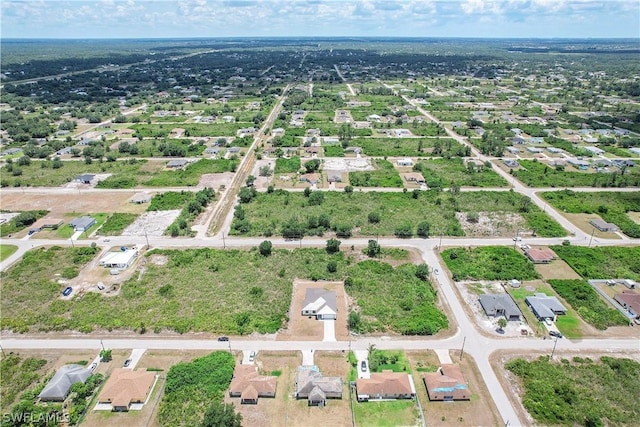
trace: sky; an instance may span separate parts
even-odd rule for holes
[[[640,0],[343,0],[0,0],[1,24],[0,37],[5,38],[143,38],[240,37],[353,36],[362,37],[439,37],[520,38],[640,38]]]

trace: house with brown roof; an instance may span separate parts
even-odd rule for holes
[[[342,379],[339,377],[324,377],[317,366],[313,365],[306,365],[298,367],[295,383],[295,395],[296,399],[307,399],[309,406],[325,406],[327,399],[342,399]]]
[[[277,377],[260,375],[254,365],[236,365],[233,378],[230,385],[229,392],[229,397],[240,397],[240,404],[257,404],[259,397],[275,397],[276,389]]]
[[[430,401],[442,401],[465,400],[470,400],[471,394],[466,381],[459,366],[455,364],[443,364],[437,372],[424,374],[423,379]]]
[[[127,411],[135,404],[144,404],[152,389],[155,382],[155,373],[150,371],[134,370],[123,368],[114,369],[98,397],[98,403],[104,405],[111,405],[112,411]]]
[[[523,250],[525,254],[534,264],[547,264],[554,260],[557,256],[554,251],[549,248],[531,248]]]
[[[421,173],[417,172],[409,172],[403,174],[404,178],[407,182],[414,182],[417,184],[421,184],[419,185],[425,184],[425,179]]]
[[[372,373],[369,379],[364,378],[356,380],[356,387],[357,399],[359,402],[377,399],[413,399],[416,394],[414,383],[408,374],[402,372],[398,373],[388,370],[378,373]]]
[[[621,293],[614,295],[614,300],[620,304],[634,319],[640,319],[640,294],[630,290],[626,290]]]

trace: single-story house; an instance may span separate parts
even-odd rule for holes
[[[636,319],[640,319],[640,294],[633,291],[628,291],[626,290],[621,293],[614,295],[614,300],[620,304],[624,309],[626,309],[631,316]]]
[[[417,172],[412,172],[403,174],[404,175],[404,179],[408,182],[414,182],[421,185],[425,183],[425,179],[421,173]]]
[[[316,185],[320,180],[321,179],[319,174],[315,173],[306,173],[308,174],[304,174],[300,175],[300,182],[306,182],[312,185]]]
[[[509,294],[484,294],[479,296],[479,301],[487,316],[492,317],[498,317],[503,316],[508,320],[520,320],[521,316],[521,313],[517,305],[513,300]]]
[[[21,148],[10,148],[0,153],[0,156],[17,154],[18,153],[22,152],[24,150]]]
[[[135,193],[129,200],[130,203],[138,204],[142,204],[150,202],[151,198],[152,198],[150,194],[143,192],[138,192],[140,193]]]
[[[232,154],[236,154],[240,153],[241,150],[240,147],[236,146],[231,147],[227,148],[227,153]]]
[[[443,401],[466,400],[470,400],[471,394],[467,383],[458,364],[443,364],[436,372],[423,374],[423,379],[428,395],[430,401]]]
[[[353,146],[354,147],[349,146],[351,147],[347,147],[343,150],[346,152],[352,152],[355,154],[361,154],[362,152],[363,151],[361,147]]]
[[[378,373],[372,373],[369,379],[364,378],[356,380],[356,389],[357,399],[359,402],[379,399],[413,399],[416,394],[415,387],[412,380],[408,374],[403,372],[395,372],[388,370]]]
[[[526,150],[531,153],[539,153],[543,152],[543,149],[539,147],[533,147],[529,146],[525,148],[527,149]]]
[[[601,155],[605,153],[605,151],[597,147],[593,146],[586,146],[582,148],[586,149],[585,150],[597,155]],[[588,138],[585,139],[586,142],[591,142],[587,140]],[[596,140],[593,142],[597,142],[597,138]]]
[[[62,156],[67,154],[71,154],[71,153],[73,149],[72,147],[65,147],[55,152],[55,156]]]
[[[526,303],[539,320],[550,319],[554,319],[558,315],[562,315],[566,314],[566,309],[555,296],[549,296],[543,293],[537,293],[533,296],[530,296],[525,298]]]
[[[320,151],[320,147],[318,146],[308,146],[310,147],[305,147],[304,150],[305,154],[313,156],[318,155]]]
[[[328,182],[330,183],[335,182],[342,182],[342,177],[339,175],[330,175],[328,178]]]
[[[337,137],[322,137],[322,140],[323,144],[338,144],[340,143],[340,139]]]
[[[516,137],[512,137],[511,140],[513,144],[520,145],[525,144],[527,140],[523,137],[519,136],[514,136]]]
[[[243,137],[247,136],[251,136],[256,132],[256,128],[252,127],[248,127],[250,128],[242,128],[237,131],[237,136],[242,138]]]
[[[337,309],[336,296],[335,292],[319,288],[307,288],[301,311],[302,316],[315,316],[317,320],[335,320],[337,317]]]
[[[605,167],[612,166],[612,164],[613,164],[611,160],[604,158],[598,158],[593,161],[594,165],[598,166],[599,167]]]
[[[236,365],[231,383],[229,389],[229,397],[240,397],[240,404],[257,404],[259,397],[275,397],[276,389],[277,377],[271,376],[260,375],[255,367],[252,363],[251,365]]]
[[[511,168],[515,168],[519,167],[519,163],[515,160],[508,159],[504,159],[503,162],[506,166]]]
[[[126,269],[131,265],[138,255],[138,249],[131,249],[118,252],[109,252],[104,255],[99,261],[99,265],[106,267],[104,268],[122,269]]]
[[[298,367],[295,383],[295,395],[296,399],[307,399],[309,406],[325,406],[327,399],[342,399],[342,379],[339,377],[324,377],[316,365],[302,366]]]
[[[546,147],[547,151],[554,154],[559,154],[564,152],[565,151],[559,148],[550,146],[551,147]]]
[[[558,256],[549,248],[530,248],[524,250],[525,255],[535,264],[545,264],[549,263]]]
[[[218,155],[221,150],[221,148],[219,147],[209,147],[204,150],[204,154],[209,155]]]
[[[96,176],[93,174],[81,174],[83,175],[79,175],[74,178],[74,181],[77,182],[84,184],[90,184]]]
[[[73,227],[76,232],[81,231],[85,231],[87,230],[96,223],[96,219],[92,217],[88,216],[84,216],[75,218],[68,224]]]
[[[166,165],[167,168],[181,168],[187,165],[188,161],[185,159],[177,159],[173,160],[170,160]]]
[[[45,217],[40,219],[33,223],[30,227],[30,231],[31,233],[39,231],[43,229],[56,229],[60,227],[64,223],[63,219],[57,218],[49,218]]]
[[[79,382],[84,383],[91,374],[91,370],[84,366],[75,364],[69,364],[61,367],[49,381],[45,387],[38,396],[43,401],[64,401],[67,397],[70,391],[72,385]]]
[[[111,404],[113,411],[128,411],[132,404],[144,404],[152,389],[155,382],[155,373],[151,371],[141,370],[133,370],[125,368],[116,368],[112,372],[98,397],[98,403],[103,404]]]
[[[285,130],[282,128],[276,128],[271,131],[272,136],[276,137],[281,136],[282,136],[285,134]]]
[[[402,167],[406,167],[413,166],[414,163],[413,163],[412,159],[408,158],[403,158],[405,159],[398,159],[397,161],[397,165]]]
[[[640,147],[630,147],[632,148],[628,148],[628,152],[629,151],[634,154],[639,155],[640,155]]]
[[[605,232],[616,232],[619,230],[617,226],[615,224],[606,222],[600,219],[594,219],[589,221],[592,226],[593,226],[600,231]]]
[[[578,169],[582,170],[586,170],[589,166],[589,162],[588,161],[572,158],[571,158],[567,160],[567,163]]]
[[[507,151],[512,154],[516,154],[520,153],[520,151],[517,147],[509,146],[505,148],[506,150]]]

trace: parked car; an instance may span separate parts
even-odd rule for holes
[[[255,359],[256,354],[255,351],[251,351],[249,358],[249,362],[253,362]]]
[[[515,237],[514,236],[513,241],[522,241],[522,238],[520,237]]]
[[[65,296],[69,296],[72,292],[73,291],[72,287],[67,287],[63,290],[62,295]]]
[[[97,365],[97,363],[95,362],[91,364],[89,368],[92,372],[93,371],[96,369]]]
[[[545,318],[544,322],[545,322],[546,325],[551,326],[553,325],[553,321],[549,318]]]
[[[362,361],[361,364],[361,370],[362,372],[366,372],[367,370],[367,365],[366,361]]]
[[[217,340],[220,342],[224,342],[229,341],[229,338],[226,336],[221,336],[220,338],[219,336]]]
[[[549,334],[551,336],[559,338],[562,338],[563,336],[560,332],[556,331],[550,331]]]
[[[132,361],[131,359],[127,359],[127,361],[126,359],[123,366],[125,367],[125,368],[129,366],[130,365]]]

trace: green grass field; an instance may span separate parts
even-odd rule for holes
[[[466,166],[461,158],[440,159],[424,160],[417,163],[416,167],[424,176],[427,186],[431,188],[444,188],[449,187],[453,184],[460,186],[487,187],[504,187],[509,184],[499,175],[490,168],[483,166],[478,166],[470,167]]]
[[[67,301],[58,298],[64,286],[55,282],[56,275],[67,269],[80,269],[91,259],[96,250],[89,248],[51,248],[27,252],[21,262],[2,274],[3,291],[1,329],[20,332],[73,330],[88,332],[98,329],[109,330],[137,330],[143,325],[147,331],[168,329],[180,332],[201,331],[245,335],[253,332],[272,333],[286,325],[294,278],[318,280],[340,280],[348,277],[350,282],[347,292],[362,309],[363,329],[373,331],[395,331],[406,334],[433,333],[448,326],[447,318],[436,308],[436,295],[431,285],[415,276],[416,265],[408,264],[394,268],[387,264],[374,261],[355,262],[342,254],[328,255],[324,249],[275,250],[270,257],[261,256],[257,251],[198,249],[181,251],[173,250],[156,250],[155,255],[167,257],[167,265],[159,265],[151,260],[146,263],[145,274],[123,281],[120,295],[106,298],[92,291]],[[329,273],[326,266],[331,259],[337,262],[337,272]]]
[[[0,244],[0,262],[3,261],[17,251],[18,247],[13,245],[4,244]]]
[[[409,426],[416,425],[419,418],[419,413],[414,400],[397,400],[395,401],[380,401],[358,402],[354,403],[354,416],[356,421],[356,425],[376,427],[386,427]]]
[[[614,172],[606,173],[593,173],[573,171],[559,171],[540,162],[531,160],[519,160],[521,167],[512,174],[526,185],[532,187],[619,187],[640,186],[640,173],[632,170],[638,168],[631,168],[626,171],[625,175],[621,175],[615,167],[611,167]]]
[[[110,236],[120,235],[125,228],[132,223],[133,223],[138,216],[137,214],[125,213],[114,213],[108,218],[100,229],[98,234]]]
[[[553,251],[570,266],[581,276],[586,279],[610,279],[615,278],[632,279],[640,282],[640,246],[632,247],[597,247],[591,248],[576,246],[552,246]]]
[[[523,200],[522,196],[514,192],[462,192],[455,196],[435,190],[421,192],[416,200],[411,193],[385,192],[355,192],[351,194],[340,192],[324,192],[324,199],[320,205],[310,205],[309,200],[302,193],[278,190],[272,193],[258,193],[254,200],[241,206],[244,213],[244,221],[248,221],[250,226],[247,232],[241,232],[232,225],[231,234],[239,234],[255,236],[281,233],[281,228],[284,223],[295,217],[307,227],[307,234],[316,234],[318,218],[322,215],[328,216],[332,227],[338,224],[345,224],[352,227],[354,236],[393,235],[398,227],[408,223],[415,226],[423,220],[431,224],[431,235],[447,235],[460,236],[464,233],[455,215],[455,211],[468,212],[518,212]],[[566,234],[563,228],[535,206],[531,205],[528,213],[521,213],[527,226],[536,229],[538,236],[562,236]],[[380,219],[378,223],[371,223],[368,216],[372,212],[377,213]],[[516,230],[506,230],[515,234]]]
[[[374,159],[373,163],[377,170],[368,171],[349,172],[349,180],[351,185],[357,187],[402,187],[403,183],[397,171],[389,161],[380,159]]]
[[[519,252],[509,247],[495,247],[459,248],[448,249],[442,252],[442,258],[451,272],[454,281],[469,280],[509,280],[513,279],[528,280],[539,278],[533,264]]]

